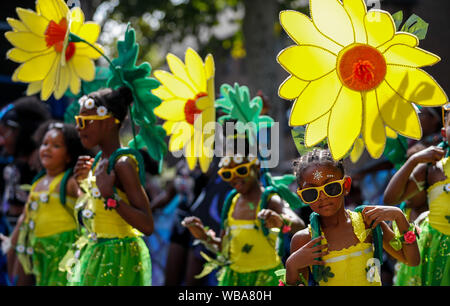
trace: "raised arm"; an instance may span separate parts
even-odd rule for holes
[[[305,228],[305,224],[303,220],[289,207],[290,206],[277,195],[271,198],[268,204],[268,209],[264,209],[259,212],[258,218],[265,220],[266,227],[271,228],[281,228],[285,223],[290,224],[290,232],[295,233]]]

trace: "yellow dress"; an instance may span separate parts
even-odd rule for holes
[[[326,264],[324,268],[329,270],[334,276],[327,277],[327,281],[322,280],[318,282],[320,286],[381,286],[380,271],[380,264],[374,257],[373,247],[372,243],[365,242],[370,230],[366,230],[363,218],[361,213],[351,211],[347,210],[352,222],[353,230],[359,242],[357,244],[341,250],[330,251],[327,255],[322,258]],[[322,244],[327,244],[326,239],[322,239]]]
[[[18,242],[16,248],[17,254],[25,272],[34,274],[37,286],[61,286],[66,285],[67,281],[66,274],[62,271],[57,270],[60,261],[76,240],[77,226],[73,212],[75,201],[73,197],[66,196],[66,203],[62,204],[60,200],[59,186],[65,173],[63,172],[55,177],[49,185],[47,190],[35,191],[36,187],[43,178],[38,179],[32,186],[28,200],[25,207],[25,217],[24,222],[20,230]]]
[[[283,267],[277,251],[277,238],[279,232],[273,230],[269,230],[269,234],[265,236],[262,230],[262,224],[260,219],[245,220],[233,218],[233,213],[240,194],[237,194],[233,199],[227,217],[227,221],[226,232],[224,237],[223,248],[228,248],[229,259],[232,263],[224,269],[225,271],[219,281],[219,285],[224,286],[253,286],[278,285],[278,280],[273,272]],[[255,215],[259,213],[260,209],[260,205],[258,204]]]
[[[75,208],[81,216],[83,224],[88,233],[77,241],[77,249],[72,252],[66,262],[66,267],[75,265],[71,271],[71,278],[70,285],[93,286],[134,286],[151,285],[151,266],[150,255],[141,233],[122,218],[115,209],[110,210],[104,209],[104,201],[96,184],[95,170],[98,164],[96,163],[86,179],[82,182],[81,187],[86,194],[79,199]],[[122,205],[130,205],[125,193],[116,188],[118,194],[123,201]],[[134,159],[133,155],[127,155]]]

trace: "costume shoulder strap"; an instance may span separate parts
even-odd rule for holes
[[[60,193],[59,191],[60,197],[60,201],[63,206],[65,206],[66,202],[66,189],[68,181],[70,177],[73,173],[73,168],[68,168],[70,169],[66,170],[60,184]]]
[[[138,172],[141,184],[145,186],[145,179],[146,181],[145,173],[145,169],[143,157],[139,151],[131,148],[119,148],[110,156],[109,161],[107,172],[108,174],[112,170],[114,166],[117,159],[122,156],[126,155],[130,155],[134,156],[138,164]]]
[[[41,178],[46,175],[46,171],[45,170],[41,170],[40,172],[35,175],[31,183],[31,185],[32,185]]]
[[[383,261],[383,233],[380,225],[377,225],[375,229],[372,229],[372,234],[374,246],[374,257],[378,259],[382,265]],[[356,212],[361,213],[366,206],[367,205],[362,205],[357,207],[353,210]]]

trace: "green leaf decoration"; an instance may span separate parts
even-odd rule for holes
[[[446,220],[447,218],[448,223],[450,223],[450,215],[445,216]]]
[[[248,254],[251,250],[253,247],[253,245],[250,245],[246,243],[243,247],[241,251]]]
[[[289,204],[292,209],[296,209],[308,206],[302,202],[298,195],[290,190],[289,185],[295,181],[296,177],[293,175],[288,175],[273,177],[269,172],[265,172],[264,177],[267,183],[267,186],[272,186],[276,189],[279,196]]]
[[[383,154],[394,166],[398,170],[406,161],[406,155],[408,146],[407,142],[407,138],[399,134],[396,139],[386,138],[386,145]]]
[[[156,96],[152,94],[151,90],[156,88],[161,85],[156,79],[149,77],[151,73],[151,65],[145,62],[136,67],[137,58],[139,50],[139,46],[136,42],[135,30],[128,24],[123,40],[117,42],[118,57],[112,60],[111,71],[112,75],[107,82],[107,86],[111,88],[116,88],[124,85],[130,88],[133,94],[134,100],[130,113],[132,121],[139,126],[139,132],[129,144],[129,146],[138,149],[146,147],[150,156],[155,160],[159,162],[159,167],[161,172],[163,156],[167,153],[167,146],[164,140],[166,133],[162,127],[156,124],[157,119],[154,113],[154,109],[161,104],[161,100]]]
[[[392,248],[396,251],[400,251],[398,250],[402,249],[402,244],[399,238],[398,237],[394,237],[389,243]]]
[[[403,20],[403,11],[398,11],[392,15],[392,17],[394,21],[396,28],[397,31],[400,31],[400,26]]]
[[[318,276],[316,280],[318,282],[323,281],[327,283],[329,278],[333,278],[334,277],[334,273],[331,272],[331,268],[328,266],[324,266],[320,265],[319,267],[318,265]]]
[[[429,24],[417,15],[413,14],[408,19],[404,24],[401,30],[401,31],[408,32],[417,36],[419,40],[421,40],[425,39],[428,30]]]
[[[232,119],[237,120],[236,128],[239,133],[247,133],[250,145],[253,145],[256,141],[258,131],[262,128],[268,128],[272,126],[274,121],[270,116],[260,115],[263,105],[262,99],[258,96],[250,100],[250,94],[247,86],[240,86],[236,82],[233,87],[227,84],[223,84],[220,88],[221,98],[215,101],[215,107],[221,109],[226,115],[222,116],[217,120],[222,125],[226,119]],[[248,130],[244,129],[247,125]]]

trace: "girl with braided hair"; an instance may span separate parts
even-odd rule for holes
[[[70,252],[60,266],[71,271],[71,285],[86,285],[90,286],[105,285],[151,285],[151,265],[149,252],[141,236],[153,233],[153,219],[148,198],[143,187],[145,180],[145,171],[141,154],[136,150],[129,148],[122,148],[119,137],[120,127],[126,116],[128,108],[133,100],[132,92],[127,86],[116,89],[102,89],[80,98],[80,113],[75,117],[82,144],[89,150],[97,146],[101,149],[93,161],[88,155],[79,157],[75,170],[75,176],[83,194],[79,199],[75,208],[80,215],[88,234],[77,241],[76,248]]]
[[[257,157],[249,155],[248,144],[245,140],[245,150],[230,151],[220,161],[218,173],[224,181],[228,182],[233,189],[229,194],[223,206],[221,218],[221,232],[218,238],[214,231],[206,229],[198,217],[188,217],[183,220],[183,225],[187,227],[194,237],[210,245],[227,260],[218,274],[219,286],[274,286],[278,284],[278,278],[274,272],[284,267],[277,251],[277,236],[280,231],[284,233],[290,232],[294,233],[304,227],[304,223],[282,199],[277,194],[271,193],[269,189],[262,186],[260,178],[260,163]],[[238,135],[234,135],[233,141],[229,141],[225,144],[235,143],[233,148],[238,148],[236,144]]]
[[[420,260],[417,244],[411,237],[407,236],[400,250],[395,251],[389,242],[395,237],[393,231],[386,225],[385,221],[396,221],[401,232],[408,231],[410,226],[401,210],[396,207],[373,206],[357,207],[354,211],[346,210],[344,206],[344,197],[349,193],[351,185],[351,178],[345,175],[342,161],[335,161],[328,150],[315,149],[300,157],[294,164],[294,169],[297,179],[298,188],[297,193],[305,204],[309,204],[313,212],[310,217],[310,228],[297,232],[291,240],[291,254],[286,262],[286,281],[288,285],[305,284],[309,280],[312,284],[327,285],[381,285],[378,263],[382,255],[382,248],[398,260],[413,266],[418,264]]]

